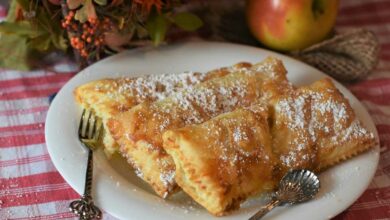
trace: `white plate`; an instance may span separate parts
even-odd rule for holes
[[[137,76],[147,74],[177,73],[185,71],[204,71],[223,66],[231,65],[240,61],[258,62],[267,56],[271,55],[282,59],[288,71],[288,78],[296,85],[305,85],[325,77],[325,74],[301,62],[279,54],[258,48],[224,43],[198,42],[192,42],[157,48],[151,48],[127,51],[96,63],[79,73],[62,88],[52,103],[47,116],[45,131],[48,150],[54,164],[66,181],[79,193],[83,192],[87,152],[80,144],[77,137],[77,126],[81,111],[74,101],[72,93],[76,86],[98,79],[123,75]],[[112,215],[120,219],[168,219],[246,219],[258,209],[260,205],[264,203],[264,198],[254,198],[244,203],[241,209],[226,217],[218,218],[212,216],[182,193],[169,200],[165,201],[153,194],[149,187],[134,175],[130,167],[121,158],[117,157],[110,161],[106,159],[102,152],[98,151],[95,155],[94,186],[94,196],[96,204]],[[368,186],[375,172],[379,157],[379,146],[372,150],[339,165],[321,174],[320,176],[322,187],[317,198],[309,202],[287,208],[277,208],[263,219],[328,219],[341,212],[353,203],[364,191]],[[336,81],[337,86],[350,101],[358,116],[371,131],[378,137],[374,124],[368,113],[359,101],[346,89]]]

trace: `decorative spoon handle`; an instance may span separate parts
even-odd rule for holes
[[[273,198],[268,204],[264,206],[254,215],[248,220],[258,220],[262,218],[264,216],[270,211],[281,203],[281,201],[276,198]]]

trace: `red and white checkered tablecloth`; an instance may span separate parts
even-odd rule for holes
[[[0,69],[0,219],[75,219],[75,216],[68,211],[68,203],[79,196],[64,180],[51,162],[45,143],[44,132],[44,123],[49,104],[50,95],[57,92],[75,73],[75,68],[67,61],[61,60],[56,64],[45,69],[28,72]],[[378,130],[380,138],[381,150],[380,162],[374,178],[368,189],[364,193],[354,204],[334,219],[338,220],[361,219],[390,219],[390,0],[342,0],[336,28],[340,30],[356,27],[364,27],[375,32],[381,44],[380,63],[369,79],[347,86],[357,96],[370,112]],[[0,7],[0,19],[6,15],[4,8]],[[115,219],[105,213],[104,219]]]

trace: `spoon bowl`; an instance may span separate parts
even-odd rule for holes
[[[275,207],[282,204],[292,204],[304,202],[309,200],[313,198],[318,192],[320,188],[320,182],[318,177],[312,172],[304,169],[298,170],[292,170],[287,173],[280,181],[278,189],[275,194],[272,200],[266,205],[259,210],[256,214],[252,216],[249,220],[257,220],[261,218],[265,215]]]
[[[320,188],[320,182],[317,176],[312,172],[308,170],[292,170],[285,175],[280,182],[278,190],[276,193],[278,199],[291,204],[297,203],[304,202],[313,198],[318,192]]]

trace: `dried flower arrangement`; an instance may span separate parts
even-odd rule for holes
[[[121,50],[125,48],[140,46],[151,44],[158,45],[164,41],[166,34],[170,27],[175,26],[186,31],[193,31],[202,26],[202,21],[195,15],[188,12],[178,12],[177,8],[183,3],[177,0],[12,0],[6,20],[0,23],[0,51],[5,52],[0,55],[0,67],[14,68],[24,70],[32,68],[31,57],[37,57],[36,53],[45,54],[55,50],[65,51],[73,47],[74,54],[83,65],[89,64],[107,55]]]

